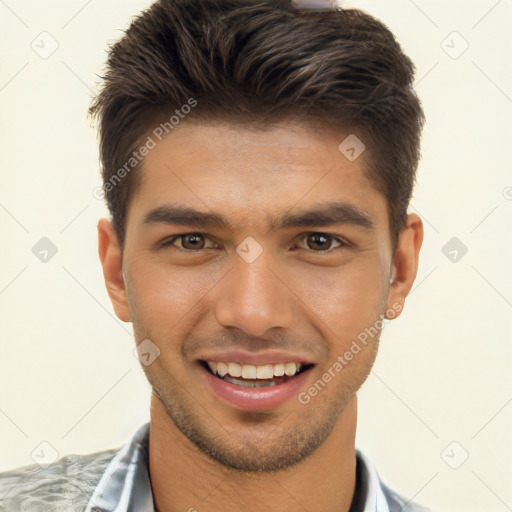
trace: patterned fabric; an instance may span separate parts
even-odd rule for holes
[[[61,458],[44,470],[36,464],[21,467],[0,473],[0,512],[155,512],[148,467],[149,422],[140,427],[129,441],[120,449],[107,450],[85,455],[68,455]],[[357,449],[357,483],[354,501],[350,512],[430,512],[429,510],[406,500],[381,482],[375,469],[369,460],[361,451]]]
[[[59,459],[45,469],[36,464],[21,467],[0,474],[0,512],[73,512],[84,511],[98,483],[103,472],[118,451],[114,449],[86,455],[68,455]]]

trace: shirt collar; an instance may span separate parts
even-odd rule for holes
[[[149,429],[149,422],[140,427],[131,438],[118,452],[111,461],[104,472],[84,512],[94,512],[98,510],[105,512],[126,512],[134,510],[141,512],[155,512],[150,480],[148,463]]]
[[[133,510],[140,512],[155,512],[148,465],[149,435],[149,422],[140,427],[131,438],[117,453],[107,467],[99,481],[84,512],[93,512],[100,510],[107,512],[127,512]],[[361,474],[366,483],[363,487],[366,497],[364,501],[365,505],[362,512],[390,512],[387,500],[383,491],[382,484],[372,463],[358,448],[356,452],[357,464],[361,466]]]
[[[390,512],[387,500],[384,494],[381,482],[375,468],[369,459],[361,450],[356,449],[357,463],[361,465],[361,472],[366,483],[367,488],[366,493],[365,506],[362,512]]]

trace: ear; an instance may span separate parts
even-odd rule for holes
[[[101,262],[106,288],[116,314],[119,319],[125,322],[131,321],[131,314],[127,298],[126,288],[123,276],[122,267],[122,251],[114,228],[112,222],[102,217],[98,223],[98,241],[99,257]]]
[[[424,233],[422,220],[417,214],[413,213],[408,215],[405,226],[400,234],[391,269],[391,277],[392,281],[390,285],[387,306],[387,311],[394,311],[393,317],[389,316],[388,318],[394,318],[398,316],[403,309],[406,297],[409,293],[412,287],[417,274],[419,259],[419,254],[421,247]]]

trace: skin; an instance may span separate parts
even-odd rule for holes
[[[371,371],[378,347],[378,335],[373,337],[329,383],[305,405],[294,397],[278,407],[261,412],[241,411],[218,397],[206,384],[197,359],[206,348],[241,348],[253,352],[279,349],[302,353],[314,364],[302,391],[306,391],[348,350],[358,335],[391,312],[398,317],[416,276],[423,231],[420,217],[410,214],[393,253],[386,200],[365,176],[365,154],[350,162],[337,148],[347,134],[317,131],[295,123],[283,123],[263,131],[231,124],[182,123],[145,157],[141,183],[129,202],[124,249],[120,245],[110,221],[102,218],[98,224],[99,250],[106,286],[118,318],[133,325],[137,344],[148,338],[160,349],[160,354],[149,366],[141,365],[152,387],[149,468],[155,505],[159,511],[279,511],[314,510],[320,512],[349,511],[355,484],[355,438],[357,414],[356,393]],[[373,230],[349,223],[275,229],[267,221],[335,201],[351,204],[371,219]],[[150,210],[163,205],[182,205],[227,217],[232,229],[143,221]],[[250,235],[262,247],[262,254],[249,264],[235,250]],[[162,247],[173,235],[205,232],[204,238],[179,238]],[[315,233],[331,235],[320,239]]]

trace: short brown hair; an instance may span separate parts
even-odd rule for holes
[[[177,109],[194,101],[194,107],[185,119],[221,120],[261,125],[294,119],[347,132],[361,133],[369,154],[367,176],[387,200],[392,239],[394,246],[404,225],[415,179],[420,152],[420,139],[424,116],[419,100],[412,88],[414,65],[404,53],[392,33],[384,24],[360,10],[339,8],[324,12],[315,12],[297,8],[288,0],[158,0],[134,19],[124,36],[110,48],[102,89],[91,105],[88,113],[99,120],[100,154],[105,195],[120,242],[124,242],[126,213],[131,193],[136,185],[140,165],[133,159],[134,173],[125,165],[156,121],[169,116]]]

